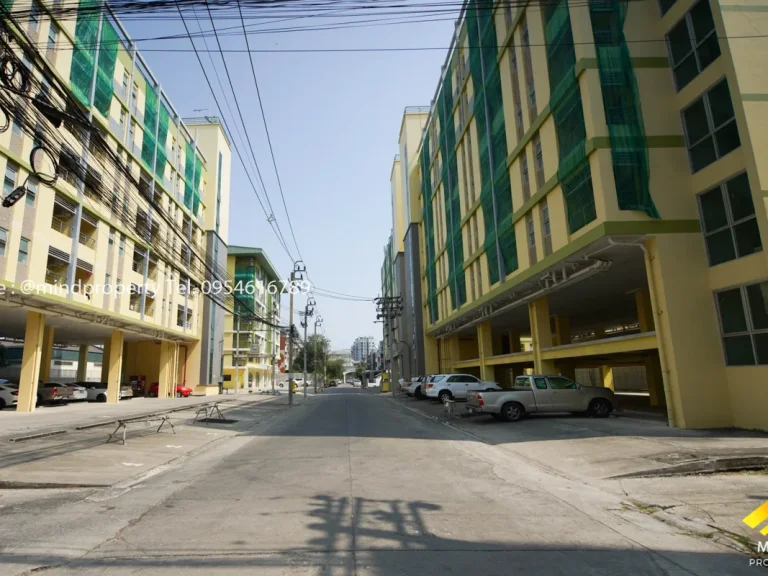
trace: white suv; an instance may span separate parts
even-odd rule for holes
[[[490,391],[503,389],[497,383],[489,381],[483,381],[472,375],[466,374],[440,374],[435,376],[426,383],[426,388],[421,390],[428,398],[437,399],[443,402],[447,399],[453,400],[458,399],[467,399],[467,391]]]

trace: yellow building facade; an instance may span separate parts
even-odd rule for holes
[[[671,425],[690,428],[733,426],[768,430],[768,259],[763,247],[768,241],[766,163],[768,103],[768,75],[760,35],[768,26],[768,14],[760,3],[731,4],[712,0],[645,0],[637,2],[561,2],[524,8],[501,2],[490,11],[486,2],[466,2],[441,78],[422,139],[419,162],[408,173],[411,190],[419,190],[421,286],[427,372],[468,371],[508,386],[516,374],[532,371],[576,376],[586,370],[599,375],[598,384],[613,387],[627,407],[664,411]],[[630,386],[619,375],[630,368],[641,371],[643,384]]]
[[[280,354],[280,297],[283,287],[280,277],[263,249],[241,246],[229,246],[227,261],[228,274],[234,278],[235,314],[227,313],[225,317],[222,353],[223,385],[225,389],[237,392],[253,392],[271,389],[277,377],[277,364]]]
[[[121,382],[159,383],[159,397],[172,395],[174,384],[211,384],[201,377],[201,338],[204,310],[203,282],[212,273],[207,263],[206,232],[219,210],[229,211],[229,149],[218,121],[201,122],[192,130],[185,124],[121,25],[111,12],[74,14],[66,21],[49,13],[50,2],[17,2],[8,3],[12,17],[3,21],[3,29],[13,41],[3,45],[3,58],[11,63],[20,94],[4,91],[0,103],[6,125],[0,136],[0,171],[3,175],[3,198],[22,188],[24,196],[12,206],[0,208],[0,337],[24,341],[18,410],[34,410],[38,381],[46,378],[54,344],[104,345],[103,380],[109,382],[109,401],[117,401]],[[222,177],[226,180],[217,197],[209,192]],[[46,101],[48,108],[29,102]],[[225,154],[226,165],[216,159]]]

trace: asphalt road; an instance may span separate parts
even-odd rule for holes
[[[0,548],[0,574],[19,566],[48,566],[42,573],[60,575],[194,574],[319,575],[614,575],[753,574],[746,557],[717,547],[703,538],[683,534],[645,514],[627,509],[617,498],[502,452],[444,424],[420,417],[371,392],[345,387],[330,390],[278,415],[268,426],[257,427],[132,488],[108,492],[77,492],[66,509],[28,498],[29,514],[39,514],[40,529],[61,537],[60,545],[16,549],[9,555]],[[24,508],[15,511],[21,526]],[[15,519],[0,515],[0,525]]]

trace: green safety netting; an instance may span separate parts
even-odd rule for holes
[[[466,302],[466,282],[463,267],[463,240],[461,230],[461,215],[456,152],[456,135],[453,114],[453,91],[451,74],[447,72],[437,102],[437,110],[441,129],[440,134],[439,145],[442,162],[441,176],[446,210],[446,247],[449,267],[448,280],[451,304],[454,310]]]
[[[619,208],[623,210],[640,210],[654,218],[660,218],[651,196],[649,186],[649,169],[647,147],[636,77],[623,30],[627,11],[627,0],[589,0],[589,8],[595,43],[606,118],[609,131],[616,188]]]
[[[9,11],[11,10],[13,4],[13,0],[0,0],[0,6],[1,6],[5,8]]]
[[[575,72],[575,55],[573,37],[568,4],[568,0],[561,0],[556,3],[545,4],[545,34],[550,85],[550,108],[552,112],[558,143],[559,160],[558,175],[565,201],[570,233],[574,232],[596,218],[591,172],[585,150],[586,131],[580,90]]]
[[[145,96],[144,119],[143,141],[141,157],[146,167],[152,170],[155,157],[156,145],[156,131],[158,115],[158,95],[150,83],[145,80]]]
[[[438,312],[436,290],[436,280],[434,234],[434,225],[432,205],[432,187],[430,171],[430,135],[429,128],[426,133],[422,147],[420,159],[423,205],[423,215],[426,259],[425,266],[427,282],[427,302],[431,324],[438,320]]]
[[[194,155],[192,147],[188,142],[185,142],[185,171],[184,176],[185,180],[184,195],[184,205],[191,211],[193,199],[193,189],[194,167]]]
[[[254,297],[253,291],[249,294],[245,287],[252,286],[255,278],[255,268],[249,264],[247,260],[237,259],[235,265],[235,286],[234,293],[236,314],[243,314],[253,311]]]
[[[94,106],[104,116],[108,118],[114,91],[113,81],[117,56],[119,39],[115,28],[108,22],[105,19],[102,24],[98,61],[98,69],[96,79]]]
[[[170,124],[170,114],[164,104],[161,103],[158,127],[157,146],[157,153],[155,169],[155,173],[158,178],[162,179],[164,175],[167,161],[167,155],[166,148],[169,124]]]
[[[478,149],[481,171],[481,190],[480,199],[484,217],[486,234],[484,244],[489,270],[489,280],[492,285],[518,268],[517,248],[514,228],[511,186],[507,164],[507,144],[500,71],[498,65],[498,44],[494,19],[488,0],[470,0],[467,7],[466,25],[469,47],[469,67],[474,89],[474,112],[478,138]]]
[[[70,75],[70,81],[73,92],[79,101],[88,108],[91,104],[90,97],[90,91],[94,73],[94,62],[98,31],[98,17],[93,16],[96,6],[95,0],[80,0],[75,30],[75,40]]]
[[[202,161],[199,156],[195,156],[195,165],[193,195],[193,202],[192,211],[193,215],[197,214],[200,202],[200,186],[202,171]]]

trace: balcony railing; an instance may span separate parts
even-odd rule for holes
[[[70,238],[72,237],[72,227],[65,221],[55,217],[53,217],[51,227],[52,229],[61,233]]]
[[[56,270],[46,269],[45,281],[47,284],[58,285],[66,283],[66,273]]]
[[[93,249],[95,246],[95,239],[90,237],[85,234],[81,233],[79,237],[79,243],[89,248]]]

